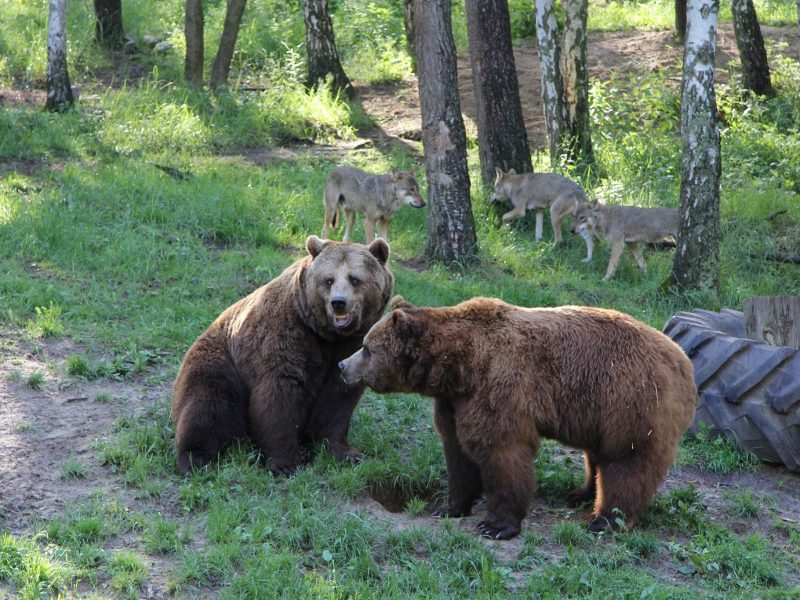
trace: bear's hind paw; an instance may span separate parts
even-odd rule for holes
[[[469,515],[469,512],[450,508],[447,504],[443,504],[438,507],[432,511],[431,515],[436,518],[460,518]]]

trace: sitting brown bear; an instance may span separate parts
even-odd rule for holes
[[[485,491],[488,513],[479,526],[484,535],[504,540],[517,535],[532,498],[535,483],[532,463],[542,435],[585,450],[586,484],[569,495],[573,503],[593,502],[590,530],[599,532],[622,516],[627,526],[637,524],[673,461],[681,435],[694,419],[696,393],[692,365],[680,348],[662,333],[617,311],[586,307],[520,308],[495,299],[476,298],[450,308],[415,308],[397,296],[392,303],[393,312],[377,323],[365,337],[363,348],[340,364],[343,380],[352,384],[363,382],[378,392],[415,392],[435,397],[435,424],[443,442],[449,481],[449,502],[433,514],[454,517],[469,515],[474,501]]]
[[[361,454],[346,442],[352,414],[365,386],[344,384],[339,375],[338,362],[358,349],[366,332],[380,318],[390,297],[394,279],[386,265],[390,247],[380,238],[367,247],[359,244],[324,241],[313,235],[305,241],[309,255],[286,268],[282,274],[225,310],[195,342],[184,357],[174,387],[171,413],[176,424],[177,463],[182,473],[209,463],[230,441],[247,436],[259,447],[274,473],[289,474],[304,462],[306,443],[316,440],[323,441],[337,459],[361,459]]]

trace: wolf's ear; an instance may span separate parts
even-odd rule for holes
[[[503,174],[503,171],[498,167],[495,168],[496,173],[496,177],[500,178]]]
[[[595,209],[598,207],[598,202],[596,199],[589,202],[589,204],[590,208],[594,210]]]
[[[315,259],[330,242],[327,240],[323,240],[315,235],[310,235],[306,241],[306,247],[308,252]]]
[[[376,238],[368,247],[369,252],[378,260],[381,265],[385,265],[388,259],[390,251],[388,243],[383,238]]]
[[[392,168],[391,173],[391,177],[393,181],[396,181],[400,179],[401,173],[399,172],[394,168]]]
[[[516,173],[515,169],[514,168],[510,168],[508,172],[509,175],[515,175]]]
[[[391,310],[412,308],[414,306],[410,302],[406,301],[403,296],[399,295],[395,295],[391,300],[390,306]]]

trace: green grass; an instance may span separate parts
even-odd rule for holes
[[[358,465],[340,464],[320,447],[314,462],[290,479],[271,476],[253,446],[243,441],[207,468],[182,479],[174,471],[174,431],[163,386],[145,412],[124,410],[110,431],[91,432],[111,490],[32,523],[25,534],[0,536],[0,592],[29,599],[68,596],[78,589],[101,596],[140,597],[156,579],[178,597],[283,598],[596,598],[793,597],[797,592],[799,530],[793,523],[775,521],[772,502],[755,491],[737,490],[722,497],[720,514],[710,514],[708,499],[691,485],[659,492],[638,529],[600,537],[587,535],[563,496],[583,478],[581,461],[546,440],[535,463],[541,502],[527,523],[517,552],[478,538],[475,526],[456,520],[427,521],[428,510],[446,497],[446,469],[429,399],[411,395],[366,393],[352,422],[350,438],[368,457]],[[359,106],[303,89],[303,27],[298,5],[271,0],[248,5],[231,73],[232,91],[215,96],[182,85],[182,4],[124,2],[126,29],[137,35],[170,32],[175,51],[161,56],[142,54],[129,58],[140,74],[127,80],[117,71],[116,88],[97,82],[112,73],[112,62],[91,44],[91,3],[69,3],[70,74],[83,89],[77,110],[58,116],[25,107],[0,106],[0,321],[38,345],[78,342],[41,371],[11,370],[6,383],[36,389],[97,381],[145,388],[171,381],[185,350],[222,309],[272,278],[304,252],[304,238],[322,227],[321,189],[330,168],[345,163],[373,170],[412,169],[425,187],[420,147],[367,147],[340,155],[301,150],[290,160],[262,158],[285,141],[350,141],[370,120]],[[426,211],[401,210],[392,221],[392,264],[397,291],[419,305],[445,305],[483,294],[530,306],[581,304],[619,308],[658,328],[677,310],[741,306],[752,295],[800,294],[796,266],[752,260],[749,253],[800,251],[800,143],[800,67],[770,49],[776,98],[763,102],[744,96],[735,84],[717,88],[723,118],[722,288],[717,302],[697,294],[669,295],[659,287],[672,266],[672,251],[646,250],[649,273],[644,275],[626,255],[613,281],[601,284],[609,249],[601,242],[591,264],[583,264],[584,242],[568,234],[564,248],[534,243],[531,221],[503,228],[479,181],[477,148],[471,144],[469,162],[481,262],[467,271],[411,270],[401,260],[417,257],[427,240]],[[598,171],[582,183],[604,202],[676,207],[678,202],[678,102],[673,69],[634,80],[593,81],[592,112]],[[345,67],[358,82],[391,82],[409,76],[398,1],[377,0],[366,5],[330,2]],[[0,85],[43,86],[46,1],[3,3],[0,43]],[[718,474],[759,469],[755,458],[703,433],[682,439],[677,467]],[[594,29],[671,27],[671,2],[592,4],[589,15]],[[208,63],[216,49],[225,2],[206,2]],[[82,486],[89,467],[68,454],[56,468],[67,486]],[[756,6],[765,24],[794,19],[794,3],[770,2]],[[512,25],[518,40],[531,33],[530,3],[511,0]],[[770,533],[734,535],[727,521],[757,522]],[[463,6],[455,4],[453,29],[460,48],[466,45]],[[11,434],[35,441],[43,430],[22,423]],[[124,402],[124,392],[96,391],[95,403]],[[192,176],[174,180],[153,164],[175,167]],[[242,82],[261,84],[263,92],[237,92]],[[540,509],[556,516],[553,525],[539,523]]]

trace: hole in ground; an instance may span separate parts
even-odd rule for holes
[[[404,512],[409,502],[416,498],[426,502],[425,511],[431,511],[436,500],[441,500],[442,490],[441,486],[437,484],[415,485],[410,482],[402,481],[372,480],[369,484],[369,493],[373,500],[379,503],[388,511],[394,513]]]

